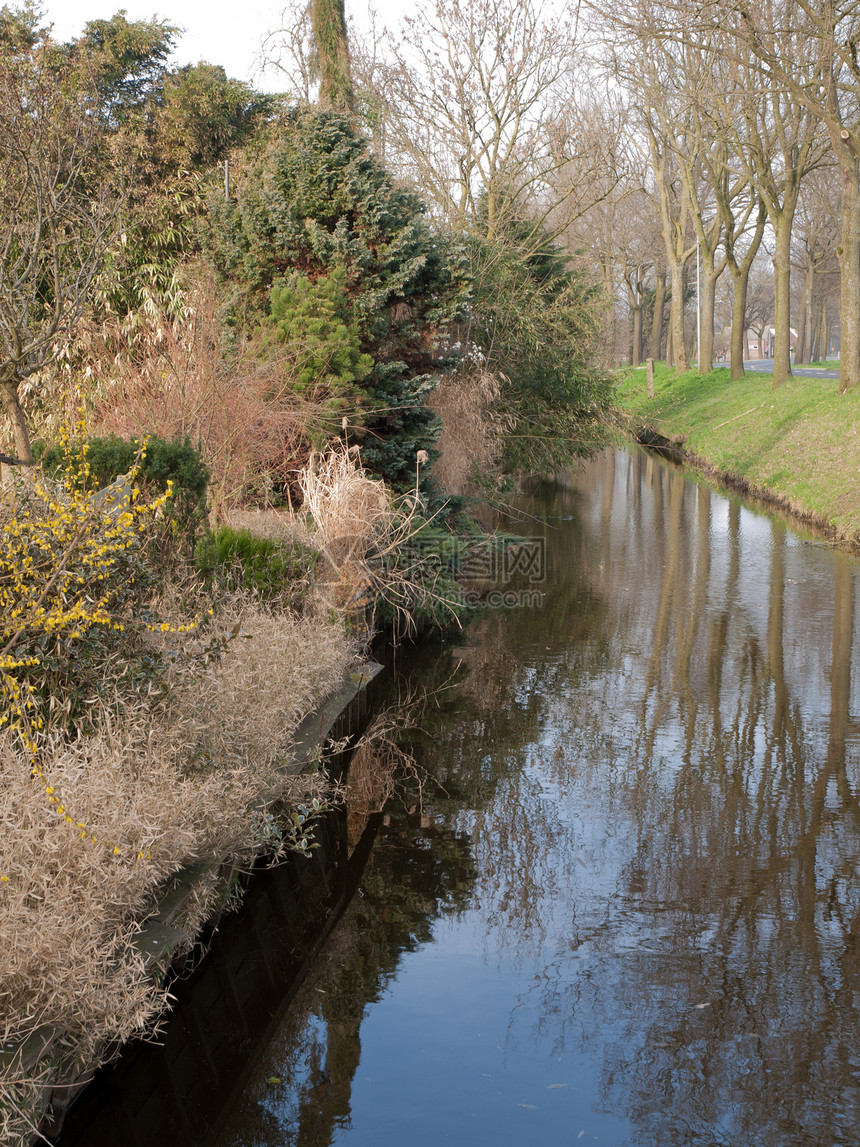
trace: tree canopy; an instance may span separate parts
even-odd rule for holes
[[[298,271],[313,283],[337,271],[360,339],[360,350],[372,356],[376,365],[365,381],[350,420],[364,443],[364,459],[396,483],[406,481],[414,472],[416,451],[430,447],[435,436],[435,419],[422,400],[453,356],[447,335],[469,299],[469,278],[462,249],[433,229],[416,194],[396,185],[347,117],[334,112],[294,109],[269,131],[265,145],[236,171],[232,198],[227,202],[219,191],[210,197],[209,255],[237,293],[237,304],[246,316],[267,314],[270,288],[284,275]]]

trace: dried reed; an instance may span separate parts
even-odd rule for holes
[[[442,431],[436,445],[441,455],[434,465],[433,476],[445,492],[452,495],[473,495],[476,491],[476,477],[486,478],[498,472],[506,429],[510,429],[510,421],[494,409],[501,395],[500,381],[487,370],[475,365],[444,376],[426,403],[442,420]]]
[[[362,468],[358,447],[348,448],[344,442],[335,442],[325,453],[313,453],[301,476],[301,486],[304,499],[303,505],[312,518],[319,538],[325,546],[348,539],[357,550],[366,552],[373,543],[385,542],[394,529],[397,519],[394,500],[381,480],[370,478]]]
[[[367,638],[372,634],[374,610],[382,602],[407,632],[414,628],[416,608],[438,610],[457,620],[457,604],[437,588],[441,580],[439,565],[414,542],[427,523],[418,491],[419,466],[427,459],[422,450],[416,460],[416,489],[411,493],[395,497],[381,480],[370,478],[363,468],[358,447],[349,447],[342,441],[334,441],[325,453],[312,455],[301,475],[303,506],[312,519],[324,562],[319,581],[324,600],[344,615],[354,632]]]
[[[342,627],[319,618],[279,617],[242,598],[235,598],[220,612],[218,623],[231,639],[223,658],[199,663],[194,674],[177,670],[164,697],[111,713],[106,707],[94,722],[95,732],[70,742],[55,735],[41,756],[44,779],[89,832],[74,832],[33,781],[30,760],[18,751],[9,734],[0,739],[0,866],[8,878],[0,890],[0,1042],[16,1044],[43,1027],[66,1033],[74,1073],[95,1063],[105,1041],[122,1041],[148,1031],[166,1003],[166,992],[152,981],[134,940],[152,907],[156,887],[184,864],[204,858],[251,860],[264,842],[265,817],[260,801],[297,800],[309,790],[308,778],[286,778],[278,769],[290,732],[304,714],[340,683],[352,652]],[[0,1143],[21,1141],[36,1090],[13,1061],[0,1075]],[[201,896],[194,910],[200,923],[212,909],[211,897]],[[179,640],[167,634],[153,636],[153,641]],[[100,842],[115,841],[115,853]]]

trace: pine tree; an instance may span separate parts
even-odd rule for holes
[[[460,316],[469,299],[469,281],[463,250],[430,228],[422,202],[411,192],[397,186],[344,114],[294,109],[257,160],[238,171],[230,203],[214,192],[210,206],[209,250],[217,267],[234,285],[245,320],[268,315],[272,285],[294,271],[314,283],[337,272],[362,353],[373,358],[373,372],[353,384],[359,388],[354,421],[363,427],[364,461],[396,484],[414,480],[416,452],[430,449],[438,431],[437,421],[423,401],[453,357],[447,341],[452,322]]]
[[[296,271],[272,287],[270,308],[278,339],[289,346],[293,352],[296,374],[295,389],[310,400],[333,411],[354,409],[360,405],[360,384],[371,373],[374,363],[370,355],[362,353],[357,325],[352,318],[343,285],[343,271],[337,270],[314,281]]]

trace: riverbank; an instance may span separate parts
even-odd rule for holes
[[[105,488],[90,480],[89,445],[65,449],[67,468],[58,479],[36,469],[10,483],[1,502],[0,600],[5,604],[0,636],[0,818],[5,826],[0,851],[0,1144],[29,1143],[55,1097],[61,1103],[125,1041],[153,1033],[170,1000],[167,976],[176,960],[189,954],[202,927],[241,895],[237,878],[260,858],[313,848],[313,822],[331,797],[321,757],[333,722],[368,676],[354,673],[372,631],[372,606],[377,599],[401,607],[404,570],[391,573],[381,560],[407,537],[414,516],[344,450],[305,475],[306,514],[244,513],[194,545],[180,516],[183,490],[150,491],[139,466]]]
[[[837,393],[837,381],[796,376],[774,391],[771,375],[752,374],[732,383],[728,369],[719,369],[701,377],[693,371],[677,376],[662,364],[655,364],[653,397],[648,397],[646,368],[628,371],[619,378],[615,397],[628,429],[642,440],[658,434],[694,467],[730,487],[782,507],[800,519],[823,529],[831,539],[856,548],[860,544],[860,392]]]

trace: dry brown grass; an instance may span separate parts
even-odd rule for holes
[[[132,328],[117,319],[81,336],[74,352],[75,361],[86,362],[86,368],[77,371],[77,390],[92,402],[91,429],[95,434],[115,433],[122,437],[157,434],[163,438],[188,436],[211,470],[209,500],[213,515],[249,499],[263,501],[291,485],[309,453],[309,441],[318,434],[336,432],[331,413],[299,396],[295,388],[295,365],[290,348],[274,341],[264,332],[250,340],[239,338],[232,342],[226,337],[221,306],[211,273],[198,268],[189,271],[185,306],[176,318],[156,311],[139,313]]]
[[[221,767],[238,763],[263,775],[270,764],[278,760],[300,718],[319,700],[338,686],[351,653],[343,627],[320,618],[301,618],[264,609],[258,604],[237,598],[219,613],[221,625],[237,632],[227,656],[214,664],[192,687],[182,693],[176,706],[176,719],[187,734],[186,760],[197,768]]]
[[[408,632],[414,628],[416,607],[457,621],[456,603],[450,601],[436,588],[440,583],[440,567],[414,543],[422,528],[433,518],[425,520],[417,487],[421,468],[428,456],[421,450],[416,459],[416,491],[395,497],[382,480],[370,478],[363,468],[358,448],[334,441],[325,453],[312,455],[301,475],[303,507],[313,520],[313,544],[322,551],[323,561],[318,585],[323,601],[342,614],[358,635],[371,636],[374,625],[374,610],[383,603],[394,617],[398,627]]]
[[[64,1032],[77,1067],[93,1064],[105,1040],[124,1040],[147,1031],[166,1003],[165,991],[153,983],[133,940],[153,904],[157,886],[186,863],[204,858],[249,860],[261,849],[266,822],[260,802],[295,799],[309,788],[308,778],[284,778],[278,767],[290,734],[302,716],[339,684],[352,653],[342,628],[317,618],[298,619],[269,613],[238,597],[220,612],[218,623],[227,634],[236,631],[223,656],[191,673],[177,674],[166,700],[124,709],[121,716],[104,711],[93,733],[70,742],[54,737],[41,756],[44,778],[87,831],[84,838],[57,814],[32,776],[30,761],[17,751],[9,736],[0,741],[0,870],[8,879],[0,885],[0,1042],[17,1042],[45,1026]],[[34,1089],[13,1062],[0,1077],[0,1143],[19,1142]],[[195,909],[199,924],[212,908],[205,895]]]
[[[503,445],[503,436],[510,423],[494,410],[501,393],[499,381],[487,371],[475,365],[445,376],[430,396],[427,405],[442,418],[442,432],[436,445],[441,454],[434,466],[433,475],[443,490],[450,495],[471,495],[476,492],[476,476],[489,477],[498,471]]]

